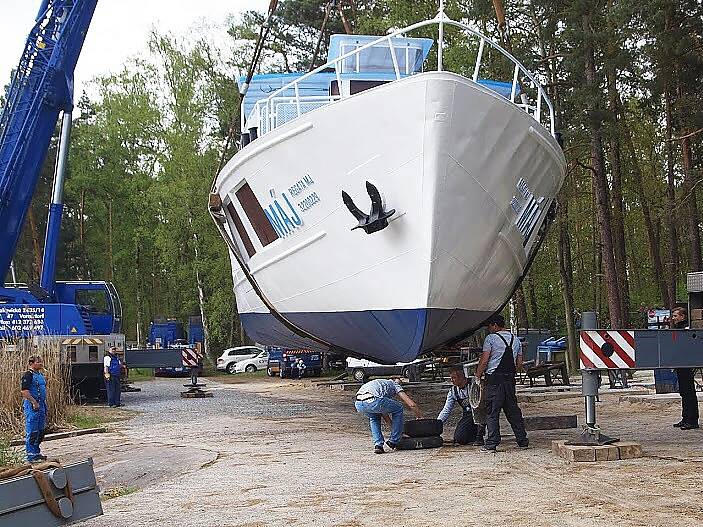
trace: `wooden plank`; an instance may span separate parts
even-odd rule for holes
[[[57,440],[91,434],[108,432],[106,427],[97,427],[95,428],[91,428],[48,434],[44,437],[43,441]],[[24,445],[25,441],[24,439],[19,439],[11,441],[11,446],[20,446]]]
[[[577,415],[572,415],[535,416],[524,416],[526,431],[543,430],[564,429],[577,428]]]
[[[643,453],[641,444],[635,442],[622,441],[615,443],[619,451],[619,459],[630,459],[642,457]]]

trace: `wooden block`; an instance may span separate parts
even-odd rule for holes
[[[585,446],[566,445],[564,440],[563,440],[553,442],[553,450],[554,448],[554,443],[557,443],[558,456],[572,462],[595,462],[595,450],[593,447]]]
[[[703,309],[692,309],[690,313],[690,320],[703,320]]]
[[[619,441],[613,445],[618,447],[619,453],[619,459],[630,459],[642,457],[643,453],[641,444],[635,442],[623,441]]]
[[[619,450],[617,446],[609,445],[603,445],[605,446],[593,447],[595,451],[595,461],[615,461],[620,459],[619,454]]]
[[[691,320],[689,326],[692,329],[703,329],[703,320]]]

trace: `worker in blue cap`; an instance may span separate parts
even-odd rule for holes
[[[25,443],[27,462],[33,462],[42,461],[48,459],[40,452],[40,444],[44,437],[47,413],[46,394],[46,380],[41,371],[43,367],[43,362],[41,356],[30,356],[28,363],[28,369],[22,377],[21,382],[21,392],[23,399],[23,408],[26,424],[26,439]]]

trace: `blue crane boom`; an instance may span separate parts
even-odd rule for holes
[[[0,118],[0,288],[4,285],[21,231],[60,112],[69,117],[73,107],[73,78],[75,66],[98,0],[43,0],[8,92],[6,103]],[[42,275],[42,287],[52,282],[62,209],[62,204],[53,202],[48,228]]]

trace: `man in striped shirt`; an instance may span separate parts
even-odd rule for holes
[[[458,404],[463,410],[462,416],[456,427],[454,434],[454,443],[462,445],[472,444],[479,446],[484,444],[485,425],[477,425],[474,420],[473,413],[469,400],[470,384],[461,365],[451,367],[449,373],[450,379],[453,385],[448,392],[445,404],[438,416],[437,419],[445,423],[449,417],[454,407]]]

